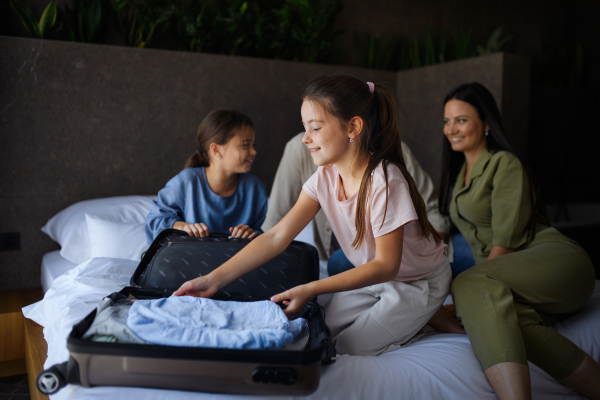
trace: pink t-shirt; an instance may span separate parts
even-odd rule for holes
[[[399,168],[392,164],[388,164],[388,202],[385,220],[382,225],[386,200],[386,188],[382,162],[372,172],[371,194],[367,198],[366,220],[367,224],[366,236],[360,248],[355,249],[351,246],[356,234],[355,221],[358,191],[346,199],[337,169],[332,163],[318,168],[317,172],[310,177],[303,186],[304,192],[321,206],[345,255],[354,266],[360,266],[374,259],[376,254],[375,238],[387,234],[404,225],[404,236],[402,257],[398,275],[394,280],[403,281],[414,281],[431,274],[442,264],[446,256],[446,245],[442,242],[436,242],[434,238],[427,240],[421,236],[417,214],[410,196],[408,184]]]

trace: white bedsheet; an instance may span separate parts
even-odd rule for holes
[[[58,277],[67,271],[76,267],[77,265],[67,260],[60,255],[60,250],[56,250],[51,252],[46,253],[43,257],[41,265],[41,283],[44,294],[46,293],[51,286],[53,281]]]
[[[334,364],[323,368],[319,389],[311,396],[297,398],[299,399],[496,399],[495,395],[488,383],[465,335],[432,333],[421,340],[405,348],[376,357],[339,356]],[[72,327],[96,307],[103,297],[129,284],[129,279],[138,264],[134,261],[104,258],[97,258],[84,262],[56,279],[42,301],[24,308],[24,315],[44,326],[44,333],[49,349],[45,368],[67,360],[69,355],[66,345],[66,339]],[[69,385],[55,395],[51,396],[51,400],[82,399],[96,399],[127,400],[139,398],[153,400],[166,399],[173,400],[196,399],[255,399],[257,397],[225,395],[151,389],[105,387],[85,388],[73,385]],[[593,298],[585,309],[576,315],[558,324],[555,328],[584,349],[596,360],[600,360],[600,284],[598,280]],[[537,367],[530,365],[532,378],[533,395],[535,399],[584,399],[580,395],[555,381]],[[278,400],[291,397],[271,397]]]

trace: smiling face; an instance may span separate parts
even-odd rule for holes
[[[350,137],[344,131],[335,117],[318,105],[309,101],[304,101],[301,108],[302,122],[305,129],[305,133],[302,140],[308,147],[311,153],[314,163],[319,166],[351,160],[354,152],[347,149],[354,144],[349,141]],[[357,143],[353,146],[357,147]]]
[[[257,152],[254,147],[255,139],[255,132],[253,128],[245,126],[239,129],[239,132],[231,138],[227,144],[220,146],[219,150],[222,160],[219,161],[220,165],[228,171],[235,173],[245,173],[250,171]]]
[[[466,156],[468,154],[478,155],[487,145],[486,137],[484,132],[489,129],[488,125],[480,119],[477,109],[468,103],[457,99],[452,99],[446,103],[444,111],[444,133],[450,142],[453,151],[464,152]]]

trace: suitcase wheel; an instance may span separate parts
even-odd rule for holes
[[[50,395],[55,393],[63,387],[66,386],[66,381],[64,375],[65,370],[66,372],[66,366],[67,362],[62,364],[59,364],[52,367],[47,370],[42,371],[38,376],[36,380],[36,386],[40,392],[46,395]]]

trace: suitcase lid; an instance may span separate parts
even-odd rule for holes
[[[190,237],[185,231],[166,229],[159,234],[146,252],[131,278],[130,283],[133,287],[163,290],[165,296],[170,296],[172,292],[179,288],[184,282],[209,273],[218,267],[246,246],[252,240],[248,239],[229,238],[226,234],[212,234],[207,238]],[[296,286],[319,279],[319,261],[317,249],[313,246],[303,242],[293,241],[283,252],[271,260],[226,286],[219,291],[226,296],[232,293],[241,293],[257,298],[267,298]]]

